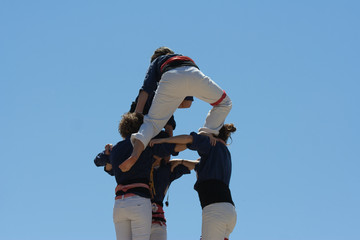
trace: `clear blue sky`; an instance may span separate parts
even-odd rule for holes
[[[121,139],[117,131],[118,122],[136,96],[144,78],[152,52],[159,46],[168,46],[177,52],[191,57],[197,62],[202,71],[221,85],[233,100],[233,108],[226,121],[234,123],[238,129],[229,148],[232,154],[233,164],[231,188],[238,215],[237,225],[230,238],[236,240],[360,240],[360,173],[360,127],[360,57],[359,2],[354,0],[252,1],[100,1],[88,0],[38,1],[0,0],[0,146],[1,152],[0,185],[0,240],[83,240],[116,239],[112,219],[115,181],[92,163],[93,159],[106,143],[115,143]],[[170,188],[170,206],[165,209],[168,222],[168,240],[199,239],[201,228],[201,210],[197,195],[193,188],[195,177],[193,173],[178,180]],[[196,99],[191,109],[178,111],[174,114],[178,124],[175,134],[186,134],[201,127],[210,106]],[[196,152],[186,151],[179,156],[191,159],[197,158]]]

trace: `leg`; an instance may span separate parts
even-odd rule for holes
[[[150,240],[167,240],[167,229],[165,224],[160,225],[159,223],[153,223],[151,229],[151,233]]]
[[[232,107],[232,103],[230,99],[218,85],[208,77],[206,76],[199,70],[196,68],[192,67],[185,70],[183,74],[188,80],[188,85],[187,94],[196,97],[214,106],[209,112],[206,118],[205,123],[203,128],[199,129],[199,131],[204,131],[208,133],[212,133],[217,135],[224,122],[226,117],[230,111]]]
[[[127,218],[127,214],[126,210],[127,210],[123,204],[122,200],[116,200],[114,205],[113,214],[113,220],[115,228],[117,240],[132,240],[130,220]]]
[[[181,74],[177,74],[177,71],[173,70],[165,73],[162,78],[160,82],[148,114],[144,116],[144,121],[139,130],[138,133],[132,134],[131,139],[134,149],[130,157],[119,166],[123,171],[128,170],[135,164],[138,158],[142,152],[146,147],[151,139],[158,134],[165,125],[186,96],[186,90],[184,90],[184,79],[181,78]]]
[[[133,240],[149,240],[151,232],[152,215],[152,211],[150,199],[145,198],[137,196],[137,197],[132,198],[133,205],[131,208],[131,228]]]
[[[232,204],[227,204],[226,209],[227,207],[228,216],[228,220],[225,233],[226,239],[229,239],[229,236],[232,232],[235,227],[237,218],[237,216],[235,208]]]
[[[200,99],[213,105],[212,109],[208,113],[203,128],[200,128],[199,131],[203,131],[217,135],[220,129],[223,125],[226,118],[232,107],[232,103],[230,99],[227,95],[224,95],[224,91],[213,81],[209,77],[205,76],[202,72],[194,70],[198,76],[194,82],[194,89],[196,89],[196,92],[194,92],[194,96]]]
[[[149,141],[161,131],[186,96],[186,92],[184,79],[181,78],[181,74],[177,74],[177,71],[171,70],[173,71],[166,72],[162,77],[156,92],[150,108],[148,114],[144,118],[144,122],[137,133],[131,136],[132,141],[136,139],[140,140],[144,145],[146,147]]]
[[[226,96],[223,101],[219,104],[215,106],[209,111],[205,121],[205,123],[203,127],[199,129],[199,131],[203,131],[208,133],[212,133],[216,135],[218,135],[219,131],[223,125],[226,117],[230,111],[232,107],[232,103],[229,97],[227,96]]]
[[[203,209],[202,218],[202,240],[218,240],[222,239],[229,238],[230,233],[232,232],[236,222],[236,213],[234,219],[234,206],[229,203],[215,203],[207,206]]]

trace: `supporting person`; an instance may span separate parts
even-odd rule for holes
[[[143,116],[138,113],[128,113],[123,116],[119,126],[119,131],[124,140],[120,141],[114,146],[108,144],[105,151],[97,155],[94,161],[97,166],[105,165],[105,170],[114,175],[117,183],[115,191],[116,196],[113,213],[113,219],[118,240],[148,240],[151,232],[152,212],[150,197],[151,197],[149,182],[150,178],[150,172],[154,155],[161,157],[165,157],[171,155],[177,155],[178,152],[187,148],[182,145],[171,144],[159,145],[159,147],[147,148],[143,151],[138,160],[131,170],[125,173],[120,170],[118,166],[129,157],[133,148],[130,139],[131,134],[138,130],[143,121]]]
[[[197,180],[193,188],[198,192],[200,202],[202,209],[202,240],[217,240],[228,239],[236,224],[236,213],[229,186],[230,182],[232,166],[231,155],[226,145],[226,143],[232,132],[237,131],[233,124],[225,124],[220,130],[219,134],[215,136],[220,140],[214,142],[211,136],[201,135],[193,132],[189,135],[181,135],[169,138],[157,139],[152,139],[149,146],[155,146],[160,143],[164,143],[187,144],[187,147],[191,150],[197,151],[200,157],[200,162],[194,167],[197,174]]]

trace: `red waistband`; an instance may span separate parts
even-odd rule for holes
[[[215,106],[221,103],[223,99],[228,95],[226,93],[223,89],[223,93],[219,100],[211,104],[213,106]]]
[[[128,190],[133,188],[142,187],[148,189],[150,189],[148,185],[144,183],[132,183],[134,184],[120,185],[122,184],[117,185],[117,187],[115,189],[115,194],[119,191],[127,192]]]
[[[129,197],[138,196],[136,194],[132,193],[125,193],[127,194],[120,195],[115,197],[115,200],[128,198]]]
[[[175,56],[170,58],[161,65],[160,70],[162,72],[164,67],[170,63],[174,61],[179,61],[177,60],[186,61],[190,61],[194,63],[195,65],[195,63],[191,58],[184,56]]]

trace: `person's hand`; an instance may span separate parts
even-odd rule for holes
[[[105,155],[110,155],[111,149],[112,151],[113,145],[111,144],[107,144],[105,147]]]
[[[199,132],[199,136],[200,135],[208,136],[210,141],[211,146],[215,146],[216,144],[217,138],[215,138],[213,134],[205,132],[201,131],[203,132]]]
[[[217,145],[216,144],[216,142],[219,142],[225,145],[226,145],[226,142],[223,140],[214,136],[213,134],[207,133],[202,131],[202,132],[199,133],[199,135],[201,135],[208,136],[210,140],[210,144],[213,146]]]
[[[163,144],[162,139],[153,139],[149,142],[149,146],[152,147],[156,144],[161,144],[162,142]]]
[[[112,169],[112,164],[108,163],[106,163],[105,168],[106,171],[111,171]]]

